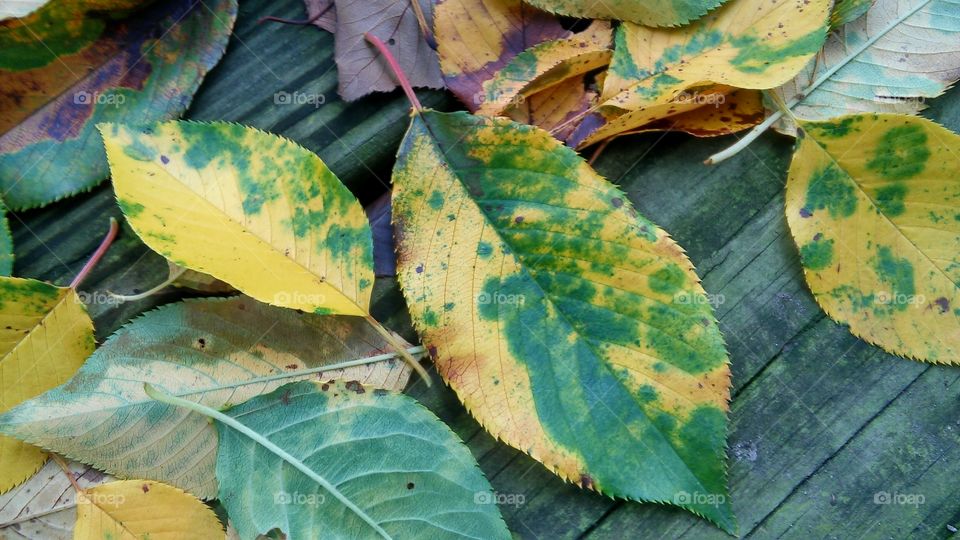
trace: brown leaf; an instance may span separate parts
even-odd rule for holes
[[[419,87],[440,88],[444,86],[436,53],[423,37],[413,8],[410,2],[402,0],[339,0],[336,4],[335,58],[339,72],[339,93],[344,100],[353,101],[367,94],[378,91],[390,91],[398,86],[386,63],[363,36],[368,32],[378,37],[386,43],[413,86]],[[419,0],[427,21],[432,27],[433,6],[431,0]]]

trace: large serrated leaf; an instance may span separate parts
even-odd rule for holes
[[[623,193],[592,170],[580,156],[540,130],[499,119],[426,111],[414,116],[394,170],[394,220],[397,228],[399,277],[414,320],[442,375],[466,406],[493,435],[530,454],[564,479],[612,496],[675,504],[707,517],[730,532],[735,526],[725,484],[724,454],[730,374],[724,345],[710,306],[689,260],[666,233],[634,211]]]
[[[109,338],[69,382],[0,416],[0,432],[28,440],[121,477],[154,479],[171,484],[204,498],[216,496],[214,469],[217,437],[212,426],[203,419],[152,400],[143,392],[144,381],[175,394],[188,394],[208,406],[220,408],[269,391],[288,381],[322,376],[358,380],[379,387],[402,389],[409,377],[409,369],[402,361],[387,359],[379,363],[323,372],[323,366],[382,354],[387,346],[383,338],[360,318],[312,315],[266,306],[243,296],[229,299],[187,300],[146,313]]]
[[[371,230],[363,209],[353,195],[315,154],[282,137],[230,123],[198,123],[182,121],[157,124],[146,132],[114,124],[102,126],[102,130],[117,198],[131,226],[148,246],[177,264],[216,277],[264,303],[312,312],[367,316],[374,277]]]
[[[70,378],[94,350],[93,324],[74,289],[58,287],[31,279],[4,277],[0,279],[0,376],[0,412],[5,411],[58,385]],[[38,448],[10,438],[0,436],[0,494],[27,479],[41,467],[46,459],[46,454]]]
[[[787,182],[786,212],[790,230],[799,247],[807,284],[829,317],[848,326],[853,334],[896,354],[930,362],[960,364],[960,196],[960,136],[928,120],[900,115],[852,115],[821,123],[804,123]]]
[[[220,484],[220,497],[241,537],[252,538],[277,528],[290,539],[314,537],[318,529],[331,538],[510,538],[493,498],[489,484],[481,473],[472,454],[448,427],[414,400],[402,394],[367,389],[357,384],[296,382],[221,413],[211,410],[197,410],[215,418],[220,438],[217,473]]]
[[[700,17],[729,0],[600,0],[592,1],[570,0],[527,0],[530,4],[551,12],[569,16],[584,18],[603,18],[630,21],[634,23],[652,26],[677,26],[684,25]]]
[[[37,207],[92,187],[108,176],[108,166],[95,132],[97,122],[149,122],[177,117],[186,109],[205,74],[218,62],[226,47],[237,12],[236,0],[176,0],[155,2],[126,19],[116,18],[117,3],[129,8],[143,1],[130,0],[123,2],[51,2],[27,18],[0,22],[0,157],[0,184],[5,202],[13,209]]]
[[[847,114],[868,112],[914,114],[925,108],[925,100],[939,96],[960,77],[960,0],[877,0],[864,17],[858,18],[830,36],[819,58],[809,63],[803,71],[779,90],[797,118],[808,121],[820,121]],[[791,134],[795,133],[795,126],[791,119],[783,119],[776,129]]]

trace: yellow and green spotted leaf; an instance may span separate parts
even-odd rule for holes
[[[315,154],[284,138],[231,123],[166,122],[141,130],[115,124],[103,125],[102,131],[117,199],[130,224],[147,245],[176,264],[212,276],[265,303],[312,312],[366,316],[374,279],[370,225],[359,202]]]
[[[15,209],[36,207],[91,188],[107,176],[108,168],[96,134],[96,123],[123,121],[150,122],[177,117],[186,109],[205,74],[218,62],[226,47],[237,12],[236,0],[213,0],[207,3],[188,0],[145,2],[141,0],[122,0],[105,2],[52,1],[25,18],[0,21],[0,133],[0,185],[6,205]],[[150,4],[126,17],[120,17],[139,4]]]
[[[57,287],[43,282],[29,279],[2,277],[0,281],[0,414],[64,382],[72,376],[94,350],[93,324],[74,289]],[[0,436],[0,494],[26,480],[42,466],[46,459],[46,454],[38,448],[8,437]]]
[[[613,496],[678,505],[711,520],[728,532],[736,529],[725,483],[725,444],[730,375],[723,339],[691,263],[667,233],[637,213],[621,191],[593,171],[580,156],[539,128],[466,114],[425,111],[414,116],[394,169],[394,220],[398,233],[398,275],[415,323],[441,374],[484,427],[497,437],[526,452],[567,481]]]
[[[840,117],[829,122],[802,123],[787,186],[786,213],[791,232],[799,248],[807,282],[816,299],[831,318],[848,326],[853,334],[898,355],[930,362],[960,364],[960,149],[960,136],[928,120],[904,115],[870,114]]]
[[[709,11],[729,0],[612,0],[592,1],[570,0],[528,0],[530,4],[551,12],[579,18],[597,18],[621,20],[651,26],[677,26],[684,25],[703,16]]]
[[[586,118],[584,123],[609,131],[604,137],[594,136],[597,140],[641,126],[646,119],[642,118],[627,125],[604,127],[609,116],[617,118],[624,111],[653,111],[676,103],[678,97],[692,89],[714,84],[746,89],[767,89],[776,87],[792,79],[820,49],[827,35],[830,0],[738,0],[725,5],[709,16],[688,26],[676,29],[656,29],[628,23],[621,24],[616,33],[614,53],[600,99],[603,108],[613,108],[613,113],[599,113],[595,119]]]

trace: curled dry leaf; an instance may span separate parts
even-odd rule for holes
[[[652,26],[681,26],[701,17],[709,11],[729,0],[601,0],[593,1],[571,0],[528,0],[530,4],[554,13],[581,18],[599,18],[621,20]]]
[[[900,115],[870,114],[841,117],[824,123],[804,123],[787,182],[786,213],[792,235],[799,247],[806,280],[816,299],[830,317],[848,327],[853,334],[892,353],[929,362],[960,364],[960,219],[960,136],[928,120]]]

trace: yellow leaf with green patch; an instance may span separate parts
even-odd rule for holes
[[[166,122],[143,131],[114,124],[101,126],[117,199],[130,224],[148,246],[179,265],[210,275],[267,304],[313,312],[366,316],[374,279],[371,231],[363,209],[351,193],[315,154],[284,138],[247,127],[226,123]]]
[[[621,191],[597,174],[578,154],[538,128],[468,114],[425,111],[414,115],[394,168],[394,218],[398,240],[398,275],[415,324],[434,359],[438,370],[481,424],[495,436],[534,457],[564,479],[607,495],[679,505],[733,532],[735,525],[725,483],[725,444],[730,375],[726,352],[714,315],[689,259],[665,232],[636,212]]]
[[[684,25],[700,17],[729,0],[607,0],[593,1],[571,0],[527,0],[530,4],[551,12],[579,18],[598,18],[622,20],[652,26],[677,26]]]
[[[73,539],[80,540],[210,540],[225,537],[225,531],[212,509],[191,495],[174,487],[148,480],[122,480],[108,483],[86,489],[77,494],[77,517]]]
[[[0,277],[0,413],[67,381],[94,350],[93,324],[75,291],[30,279]],[[11,438],[0,436],[0,494],[26,480],[42,466],[47,455],[40,449]]]
[[[798,146],[790,169],[786,198],[786,213],[791,232],[799,248],[807,283],[818,302],[831,318],[848,326],[853,334],[894,354],[930,362],[960,364],[960,205],[960,136],[928,120],[904,115],[870,114],[840,117],[829,122],[801,123]]]
[[[598,104],[578,127],[578,146],[588,145],[621,133],[637,129],[650,122],[696,108],[696,103],[713,92],[711,85],[750,89],[767,89],[776,87],[792,79],[814,56],[826,39],[831,0],[740,0],[724,6],[696,23],[677,29],[659,29],[624,23],[616,32],[614,53]]]

